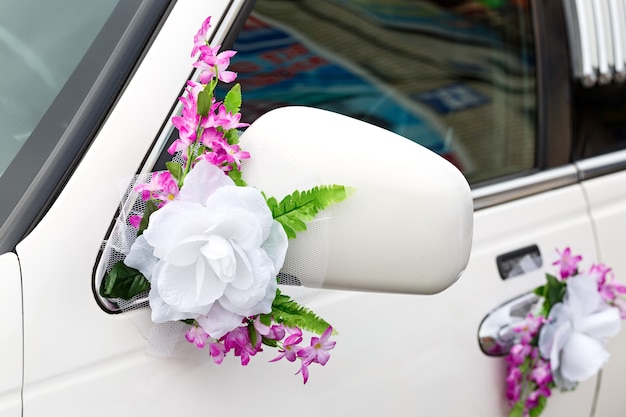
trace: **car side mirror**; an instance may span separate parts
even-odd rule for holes
[[[320,220],[307,224],[309,229],[290,242],[287,259],[281,272],[306,286],[314,286],[323,278],[323,288],[421,294],[433,294],[446,289],[460,277],[468,262],[471,248],[473,224],[473,203],[469,185],[458,169],[441,157],[418,144],[396,134],[356,119],[323,110],[304,107],[284,107],[267,113],[255,121],[241,136],[241,147],[251,153],[251,159],[244,161],[244,180],[270,196],[280,199],[295,189],[302,190],[319,185],[339,184],[357,189],[350,197],[331,208],[332,212],[319,214]]]

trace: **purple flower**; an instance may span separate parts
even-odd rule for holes
[[[128,220],[131,225],[133,227],[138,229],[142,220],[142,216],[136,215],[131,215]]]
[[[532,349],[530,345],[518,343],[512,346],[507,357],[506,356],[506,361],[512,366],[518,366],[522,364],[530,354]]]
[[[224,152],[224,159],[226,163],[231,164],[235,164],[237,167],[239,170],[241,165],[241,160],[250,158],[249,152],[241,150],[238,145],[230,145],[226,143],[222,143],[221,148]]]
[[[329,326],[320,337],[312,337],[310,346],[302,349],[298,352],[298,356],[302,358],[303,362],[307,365],[314,362],[324,366],[330,357],[329,351],[334,348],[336,342],[328,340],[332,334],[332,326]]]
[[[612,269],[603,264],[594,264],[590,269],[588,274],[596,278],[598,286],[598,291],[602,299],[606,302],[619,308],[620,308],[620,313],[623,319],[624,313],[620,307],[624,303],[616,302],[619,296],[626,294],[626,287],[617,281],[616,280],[614,275]]]
[[[547,386],[553,379],[550,366],[550,362],[541,359],[536,362],[534,367],[530,374],[531,380],[535,381],[539,386]]]
[[[157,206],[160,208],[169,202],[174,200],[177,196],[179,192],[178,184],[169,171],[157,171],[152,173],[151,178],[149,183],[139,184],[133,189],[142,196],[142,200],[147,201],[151,199],[159,200],[162,202]]]
[[[297,345],[302,342],[302,333],[300,329],[296,328],[287,330],[293,333],[284,340],[282,349],[279,349],[279,356],[269,361],[274,362],[284,358],[291,362],[293,362],[297,359],[299,351],[303,348]]]
[[[530,393],[527,398],[525,405],[528,410],[535,408],[539,405],[539,401],[540,397],[550,397],[551,393],[550,389],[546,386],[540,386],[538,389]]]
[[[194,57],[199,51],[202,46],[206,46],[207,42],[207,37],[208,29],[211,27],[210,22],[211,17],[209,15],[204,21],[197,33],[194,37],[194,45],[191,53],[191,57]]]
[[[187,81],[188,87],[185,92],[186,96],[179,97],[179,101],[184,105],[180,116],[172,117],[172,124],[179,130],[179,138],[168,148],[168,152],[172,155],[179,151],[184,150],[195,142],[197,138],[197,131],[200,120],[200,116],[197,112],[197,96],[204,87],[200,84],[193,81]]]
[[[582,260],[582,256],[578,255],[572,257],[571,250],[568,246],[561,253],[557,248],[557,252],[561,258],[554,262],[553,261],[553,265],[559,265],[560,269],[560,275],[561,279],[565,279],[571,277],[577,273],[577,267],[578,263]]]
[[[222,343],[218,342],[214,342],[209,344],[209,351],[210,355],[213,359],[216,364],[221,364],[225,356],[226,350],[225,346]]]
[[[216,77],[222,82],[229,83],[236,79],[236,73],[231,71],[226,70],[230,64],[230,60],[236,53],[236,51],[229,50],[218,53],[220,45],[213,47],[205,45],[198,48],[201,54],[199,60],[192,65],[201,70],[200,81],[202,84],[206,84]]]
[[[507,389],[506,394],[507,398],[511,405],[520,400],[521,386],[522,374],[519,368],[514,366],[510,366],[508,374],[506,378]]]
[[[285,330],[283,325],[281,324],[272,325],[268,326],[262,323],[258,315],[253,322],[254,327],[258,334],[268,339],[273,340],[281,340],[285,335]]]
[[[222,127],[225,132],[231,129],[249,126],[249,124],[245,123],[240,123],[241,113],[234,114],[227,112],[225,106],[220,105],[218,109],[217,118],[220,122],[220,126]]]
[[[185,337],[189,343],[193,343],[199,348],[204,348],[206,342],[209,337],[209,335],[205,332],[203,328],[199,326],[193,326],[186,332]]]
[[[513,330],[521,335],[521,344],[529,344],[534,337],[538,334],[540,328],[546,321],[545,317],[540,315],[536,317],[531,311],[524,320],[524,321],[519,324],[515,326]]]
[[[246,326],[240,326],[224,335],[223,340],[224,346],[227,352],[233,350],[235,356],[239,356],[241,359],[241,363],[244,367],[249,363],[250,357],[253,356],[261,349],[253,346],[249,338],[248,329]]]
[[[215,127],[209,127],[204,129],[201,136],[201,140],[202,144],[211,149],[215,150],[224,142],[224,136],[223,132],[218,131]]]

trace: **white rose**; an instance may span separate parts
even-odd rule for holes
[[[277,286],[276,277],[284,261],[287,245],[287,237],[281,225],[274,220],[262,194],[252,187],[239,187],[218,168],[206,161],[197,163],[187,176],[177,199],[169,203],[150,216],[149,226],[135,242],[125,260],[126,264],[139,270],[151,283],[149,300],[152,311],[152,320],[156,323],[184,319],[196,319],[211,336],[218,338],[241,324],[244,317],[270,312]]]

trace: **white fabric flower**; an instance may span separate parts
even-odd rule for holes
[[[562,389],[573,389],[577,383],[585,380],[596,374],[608,359],[609,355],[604,346],[606,340],[619,332],[620,328],[620,317],[619,310],[606,304],[601,298],[598,292],[596,280],[592,277],[587,275],[577,275],[567,280],[567,290],[563,302],[555,304],[552,308],[548,317],[549,322],[542,327],[539,339],[539,347],[541,355],[545,358],[550,360],[551,368],[556,385]]]
[[[169,203],[151,215],[148,228],[137,238],[125,260],[126,264],[139,270],[151,283],[149,298],[153,321],[157,323],[183,319],[196,319],[212,337],[218,338],[239,325],[244,317],[270,312],[277,286],[276,277],[284,261],[287,248],[287,237],[281,225],[274,220],[262,194],[252,187],[239,187],[218,168],[206,161],[197,163],[187,176],[177,199]]]

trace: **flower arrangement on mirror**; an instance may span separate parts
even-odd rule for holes
[[[275,349],[278,355],[270,361],[299,361],[299,371],[305,384],[309,376],[309,366],[313,364],[325,365],[336,342],[329,339],[336,333],[330,324],[280,291],[277,276],[284,262],[290,238],[295,238],[320,211],[346,198],[354,190],[340,185],[322,185],[303,191],[295,191],[279,201],[246,184],[241,175],[241,162],[252,156],[239,146],[239,129],[249,126],[241,121],[241,88],[236,83],[220,102],[215,98],[215,89],[219,82],[232,83],[237,74],[227,69],[236,51],[222,51],[208,44],[209,16],[195,36],[191,55],[198,58],[193,66],[199,70],[198,81],[188,81],[185,94],[179,99],[183,106],[181,114],[171,119],[180,134],[167,151],[180,157],[166,164],[167,170],[152,173],[148,182],[134,186],[134,191],[145,203],[145,211],[140,215],[131,215],[126,221],[136,229],[136,238],[124,260],[114,264],[101,283],[100,294],[104,297],[128,300],[147,291],[153,323],[182,321],[189,326],[184,338],[200,349],[207,348],[209,356],[219,365],[229,353],[240,358],[242,366],[265,347]],[[305,331],[315,334],[305,343]]]

